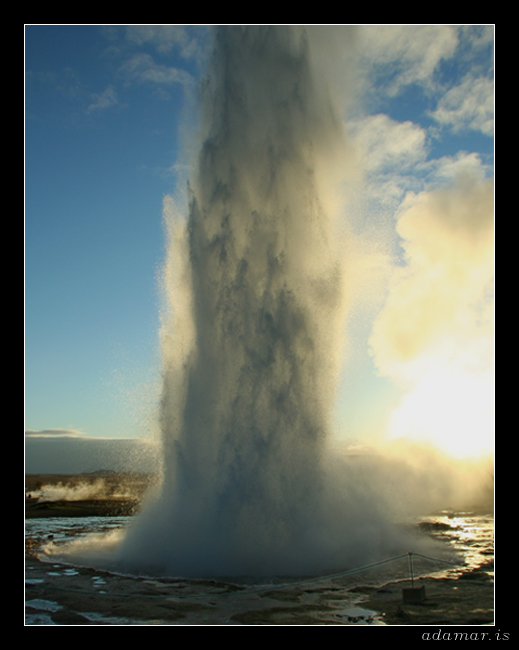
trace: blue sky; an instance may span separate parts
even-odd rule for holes
[[[192,129],[192,98],[209,52],[209,26],[155,25],[25,25],[25,426],[32,436],[134,438],[148,435],[152,430],[158,368],[159,300],[156,281],[164,255],[162,208],[164,196],[175,192],[184,170],[185,135]],[[346,27],[336,25],[320,27],[340,49],[329,71],[343,107],[343,116],[362,174],[352,199],[353,227],[369,251],[357,265],[364,270],[347,329],[353,343],[347,351],[343,381],[338,395],[337,424],[343,437],[356,445],[375,438],[410,415],[409,404],[419,399],[425,365],[428,377],[444,377],[454,362],[457,379],[469,366],[487,379],[492,368],[489,281],[491,240],[488,227],[469,250],[464,243],[475,239],[473,221],[438,231],[460,205],[486,205],[480,190],[493,176],[493,26],[403,25]],[[428,245],[452,237],[461,258],[474,271],[463,276],[451,266],[433,267],[468,300],[465,311],[452,311],[452,298],[436,287],[429,297],[439,315],[426,340],[417,341],[411,356],[396,348],[395,322],[401,322],[399,296],[397,269],[406,268],[410,294],[417,289],[417,260],[432,259]],[[445,361],[443,369],[431,368],[432,352]],[[480,319],[467,326],[477,302]],[[464,323],[463,345],[454,323]],[[466,357],[451,351],[466,346]],[[406,331],[409,342],[418,332]],[[401,416],[388,421],[396,410]]]
[[[100,26],[27,26],[26,31],[26,162],[25,166],[26,372],[26,426],[30,429],[76,429],[92,435],[122,436],[139,434],[125,415],[137,375],[144,383],[154,360],[158,314],[155,277],[163,254],[162,196],[174,188],[175,176],[171,169],[177,159],[177,126],[182,106],[184,81],[147,82],[122,71],[135,52],[144,51],[127,43],[123,27],[119,36]]]

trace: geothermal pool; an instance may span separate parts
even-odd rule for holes
[[[26,520],[26,539],[28,550],[26,562],[26,625],[345,625],[450,624],[490,624],[493,620],[493,559],[494,522],[491,514],[447,511],[415,520],[412,525],[433,542],[433,556],[411,555],[414,586],[426,584],[427,604],[402,606],[402,588],[411,586],[409,557],[391,558],[369,567],[347,567],[333,576],[306,576],[257,580],[250,578],[187,579],[180,576],[133,575],[72,562],[69,554],[65,562],[63,552],[72,545],[96,546],[100,539],[117,541],[131,523],[131,517],[53,518]],[[400,622],[394,615],[400,611]]]

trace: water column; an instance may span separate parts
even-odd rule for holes
[[[217,29],[210,74],[202,89],[201,146],[189,189],[189,212],[184,236],[175,240],[169,256],[184,259],[182,296],[188,294],[188,325],[174,318],[166,322],[164,334],[164,380],[161,413],[164,474],[159,530],[147,533],[153,556],[183,574],[289,572],[290,565],[304,563],[305,547],[319,508],[322,475],[321,454],[327,437],[340,352],[339,323],[342,276],[334,243],[333,216],[328,209],[329,180],[325,171],[344,143],[341,121],[336,117],[322,82],[313,76],[309,43],[304,29],[285,26],[224,27]],[[188,349],[177,355],[182,327],[191,327]],[[174,302],[178,297],[178,277],[168,296]]]

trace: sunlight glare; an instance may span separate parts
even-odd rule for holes
[[[419,382],[414,390],[405,396],[400,404],[390,417],[388,428],[389,439],[407,438],[433,444],[444,452],[456,458],[466,458],[478,456],[487,456],[493,454],[494,428],[494,413],[493,384],[487,376],[446,368],[429,374]]]

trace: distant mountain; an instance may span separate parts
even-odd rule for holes
[[[65,473],[72,474],[103,471],[108,472],[118,471],[151,473],[156,470],[158,457],[156,445],[148,440],[140,439],[95,438],[86,436],[40,436],[33,434],[25,436],[25,473]]]

